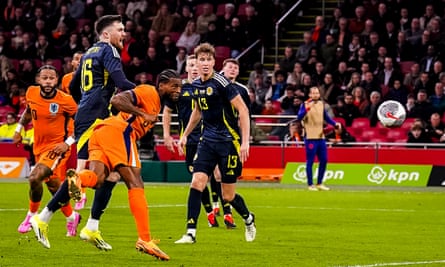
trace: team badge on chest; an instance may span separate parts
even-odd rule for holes
[[[55,114],[58,112],[59,108],[59,104],[55,103],[50,103],[49,108],[50,113]]]
[[[210,96],[211,95],[213,94],[213,88],[211,87],[207,87],[206,90],[206,94]]]

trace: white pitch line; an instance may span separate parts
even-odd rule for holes
[[[432,261],[427,261],[409,262],[404,262],[386,263],[379,263],[367,265],[356,265],[338,266],[334,266],[337,267],[373,267],[392,266],[397,266],[416,265],[432,264],[441,263],[445,263],[445,260],[434,260]]]

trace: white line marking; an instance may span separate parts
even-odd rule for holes
[[[391,266],[396,266],[415,265],[433,264],[440,263],[445,263],[445,260],[434,260],[432,261],[427,261],[409,262],[404,262],[386,263],[379,263],[367,265],[356,265],[338,266],[334,266],[337,267],[372,267]]]

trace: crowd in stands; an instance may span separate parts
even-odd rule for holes
[[[309,87],[319,86],[328,111],[334,117],[340,120],[358,141],[378,140],[377,136],[367,135],[358,130],[361,121],[366,120],[366,128],[379,128],[376,111],[382,101],[392,99],[400,102],[406,107],[408,118],[421,118],[421,130],[434,142],[445,142],[445,138],[431,135],[431,115],[438,114],[441,122],[444,117],[445,107],[444,32],[445,26],[444,1],[343,0],[331,15],[315,17],[313,26],[302,34],[303,42],[297,47],[288,44],[272,70],[268,70],[259,62],[254,64],[247,58],[241,58],[243,66],[253,69],[246,84],[252,101],[251,112],[255,115],[296,115],[301,104],[308,98]],[[155,83],[157,74],[166,68],[173,68],[183,74],[185,58],[198,43],[208,42],[217,47],[217,71],[224,58],[237,56],[250,44],[259,38],[265,43],[271,42],[274,23],[295,1],[233,0],[208,1],[202,0],[126,0],[7,0],[0,3],[0,107],[0,121],[5,122],[8,111],[19,115],[26,105],[24,98],[28,86],[34,83],[35,71],[43,64],[52,64],[59,70],[60,76],[71,71],[71,57],[77,51],[85,51],[95,42],[94,21],[104,14],[121,14],[127,35],[121,55],[127,77],[137,83]],[[275,132],[273,128],[265,128],[266,133],[283,137],[288,130]],[[407,130],[401,138],[385,139],[392,141],[407,140]],[[445,128],[442,122],[433,128],[444,132]],[[378,133],[389,133],[382,130]]]
[[[326,17],[317,16],[311,29],[303,33],[303,43],[297,47],[286,46],[280,60],[271,73],[258,64],[251,73],[248,84],[255,97],[256,105],[265,107],[252,112],[259,114],[278,114],[295,115],[303,101],[307,100],[310,86],[320,86],[322,98],[328,105],[328,109],[335,118],[345,124],[346,128],[359,141],[412,142],[412,127],[414,119],[419,119],[416,127],[420,127],[422,134],[422,141],[433,142],[445,142],[444,131],[445,91],[445,70],[443,66],[445,58],[445,18],[444,13],[445,5],[444,1],[403,1],[345,0]],[[408,118],[405,126],[400,129],[386,130],[378,123],[377,109],[384,100],[394,100],[400,102],[406,109]],[[436,125],[432,131],[433,117],[441,123]],[[265,75],[272,78],[268,81],[264,80]],[[403,131],[399,134],[388,133]]]

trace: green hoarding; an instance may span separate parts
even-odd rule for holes
[[[330,163],[327,167],[324,177],[324,183],[331,185],[367,185],[402,186],[426,186],[428,182],[429,177],[432,167],[431,165],[410,165],[374,164],[351,164]],[[307,184],[306,169],[306,164],[301,162],[297,163],[287,163],[281,183],[290,184]],[[314,164],[313,171],[314,182],[315,184],[318,172],[318,164]]]

